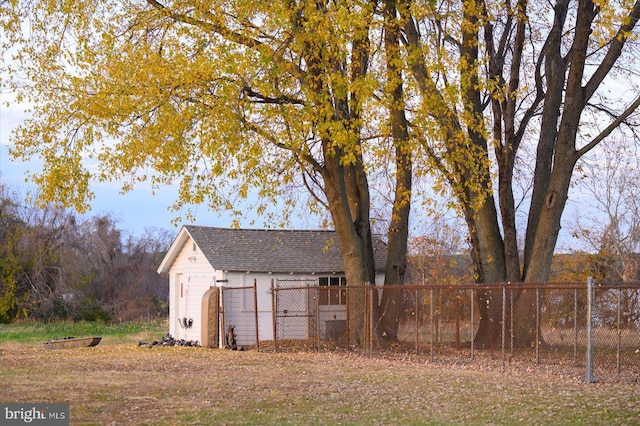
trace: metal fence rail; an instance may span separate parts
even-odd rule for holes
[[[433,285],[384,287],[374,286],[349,286],[340,288],[342,299],[323,293],[337,289],[315,286],[296,285],[273,288],[274,305],[281,307],[274,310],[274,349],[285,350],[278,342],[287,339],[289,347],[319,350],[347,349],[364,351],[368,355],[404,352],[434,360],[453,357],[473,362],[479,356],[492,358],[504,367],[513,362],[577,367],[587,372],[587,381],[604,380],[608,377],[640,379],[640,285],[593,284],[592,297],[588,297],[588,283],[496,284],[485,285],[463,284],[453,286]],[[350,305],[358,297],[364,312],[359,314],[364,331],[360,345],[353,341],[352,325],[358,323],[348,318],[359,313],[351,312]],[[281,308],[287,299],[297,299],[296,310]],[[294,322],[294,313],[303,318],[304,326]],[[396,336],[389,342],[388,336]]]

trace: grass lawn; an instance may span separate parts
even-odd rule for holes
[[[43,350],[39,341],[1,338],[0,350],[0,402],[69,402],[72,424],[128,424],[145,425],[209,424],[392,425],[452,424],[638,424],[640,417],[640,386],[636,383],[598,383],[589,385],[577,379],[519,369],[500,371],[480,363],[459,367],[446,366],[413,359],[372,359],[349,353],[280,353],[181,347],[137,347],[137,340],[149,341],[162,336],[162,331],[151,337],[149,330],[135,330],[130,334],[104,332],[103,341],[97,347],[52,351]]]
[[[153,322],[130,322],[119,324],[106,324],[102,322],[60,322],[50,323],[26,322],[11,324],[0,324],[0,344],[9,342],[28,343],[39,343],[47,340],[68,337],[79,337],[106,336],[111,341],[117,341],[126,342],[138,337],[142,339],[147,338],[155,339],[161,337],[168,328],[166,319]]]

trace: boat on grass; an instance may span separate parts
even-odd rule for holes
[[[83,347],[91,347],[95,346],[99,344],[103,336],[95,336],[93,337],[86,337],[82,338],[68,337],[57,339],[50,340],[43,343],[45,349],[69,349]]]

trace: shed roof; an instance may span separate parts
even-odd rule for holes
[[[319,230],[280,230],[234,229],[188,225],[184,225],[159,268],[157,272],[167,272],[181,248],[188,240],[188,235],[192,238],[213,267],[218,270],[251,272],[294,273],[340,273],[345,271],[335,231]],[[376,271],[384,271],[387,253],[386,245],[376,238],[375,247],[375,257]]]

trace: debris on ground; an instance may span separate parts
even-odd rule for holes
[[[138,342],[138,347],[144,347],[167,346],[178,346],[193,347],[197,347],[201,346],[198,340],[194,340],[176,339],[169,334],[168,334],[159,340],[154,341],[150,343],[146,343],[141,341]]]

